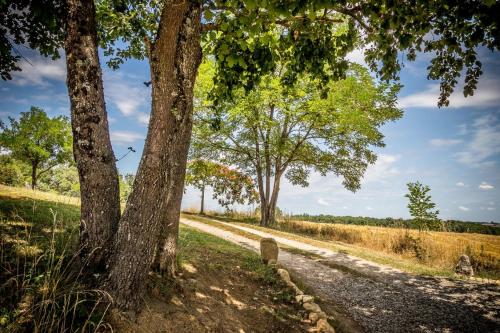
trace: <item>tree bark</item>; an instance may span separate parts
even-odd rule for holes
[[[204,213],[204,203],[205,191],[205,187],[203,184],[201,191],[201,201],[200,214],[203,215]]]
[[[31,189],[34,190],[36,189],[37,183],[37,171],[36,173],[38,166],[38,162],[36,161],[32,161],[32,165],[31,180]]]
[[[71,118],[73,137],[73,151],[79,174],[81,198],[80,240],[82,258],[95,273],[104,269],[104,262],[108,254],[109,245],[117,229],[120,213],[119,187],[118,174],[115,163],[115,159],[110,140],[108,123],[103,90],[102,75],[99,61],[94,2],[90,0],[67,0],[67,29],[65,41],[65,46],[67,70],[67,82],[71,108]]]
[[[150,58],[152,78],[152,111],[145,145],[136,180],[126,208],[120,223],[115,243],[115,250],[109,262],[109,275],[103,287],[111,294],[115,306],[123,310],[137,311],[141,304],[146,279],[159,245],[168,241],[170,235],[178,229],[178,224],[188,150],[192,127],[192,114],[193,90],[197,69],[201,61],[200,29],[201,25],[201,12],[200,5],[193,2],[177,0],[165,2],[160,20],[157,38],[151,47]]]

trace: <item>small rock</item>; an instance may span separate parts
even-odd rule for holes
[[[318,313],[314,312],[310,312],[308,317],[310,321],[314,324],[315,323],[320,319]]]
[[[262,238],[260,241],[260,246],[262,261],[266,264],[267,264],[271,262],[277,263],[279,249],[276,240],[273,238]]]
[[[334,328],[330,325],[326,319],[319,319],[316,326],[319,332],[330,333],[335,333],[335,332]]]
[[[296,296],[296,301],[299,303],[309,303],[314,302],[314,297],[309,295],[301,294],[300,294]]]
[[[321,312],[321,309],[316,303],[310,302],[302,304],[305,310],[312,312]]]
[[[327,319],[327,316],[325,312],[321,311],[319,312],[317,312],[317,314],[320,320],[321,319]]]
[[[471,264],[469,256],[465,255],[462,255],[459,260],[459,261],[455,267],[455,272],[459,274],[469,276],[473,276],[474,274],[473,268]]]
[[[289,271],[287,271],[283,269],[278,269],[277,273],[278,273],[280,277],[284,280],[284,282],[288,284],[290,282],[291,282],[290,276],[288,272]]]

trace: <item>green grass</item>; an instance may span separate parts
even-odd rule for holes
[[[0,331],[16,332],[29,331],[48,331],[50,327],[55,332],[63,331],[92,332],[101,324],[107,308],[100,305],[104,295],[94,290],[86,290],[74,268],[78,239],[79,217],[79,203],[77,199],[39,192],[0,186],[0,286],[5,286],[0,291]],[[284,289],[275,269],[262,263],[259,256],[253,252],[214,236],[204,233],[192,228],[182,226],[180,230],[178,259],[180,266],[187,263],[194,263],[206,270],[229,273],[238,265],[260,284],[266,284],[283,289],[277,293],[285,300],[293,297]],[[161,288],[162,294],[174,292],[175,283],[171,281],[162,281],[156,285]]]

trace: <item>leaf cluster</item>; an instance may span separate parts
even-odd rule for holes
[[[254,184],[251,178],[245,174],[229,167],[209,160],[201,159],[196,159],[189,162],[187,169],[186,180],[186,185],[190,185],[200,190],[204,191],[206,187],[211,187],[213,191],[213,198],[217,200],[220,205],[227,208],[234,203],[243,204],[246,202],[251,203],[258,201],[258,196],[255,190]]]
[[[0,123],[0,146],[9,150],[13,158],[34,165],[47,171],[56,165],[72,161],[72,140],[71,129],[68,118],[61,116],[51,118],[40,108],[32,106],[29,112],[21,112],[19,120],[13,118],[9,118],[10,126]]]

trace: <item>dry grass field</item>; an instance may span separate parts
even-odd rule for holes
[[[477,272],[484,276],[491,277],[500,277],[500,236],[466,233],[438,232],[367,226],[332,224],[283,220],[278,222],[277,229],[303,235],[307,235],[326,240],[332,240],[357,245],[373,250],[393,254],[438,268],[452,269],[462,254],[468,254],[471,258],[472,263]]]

